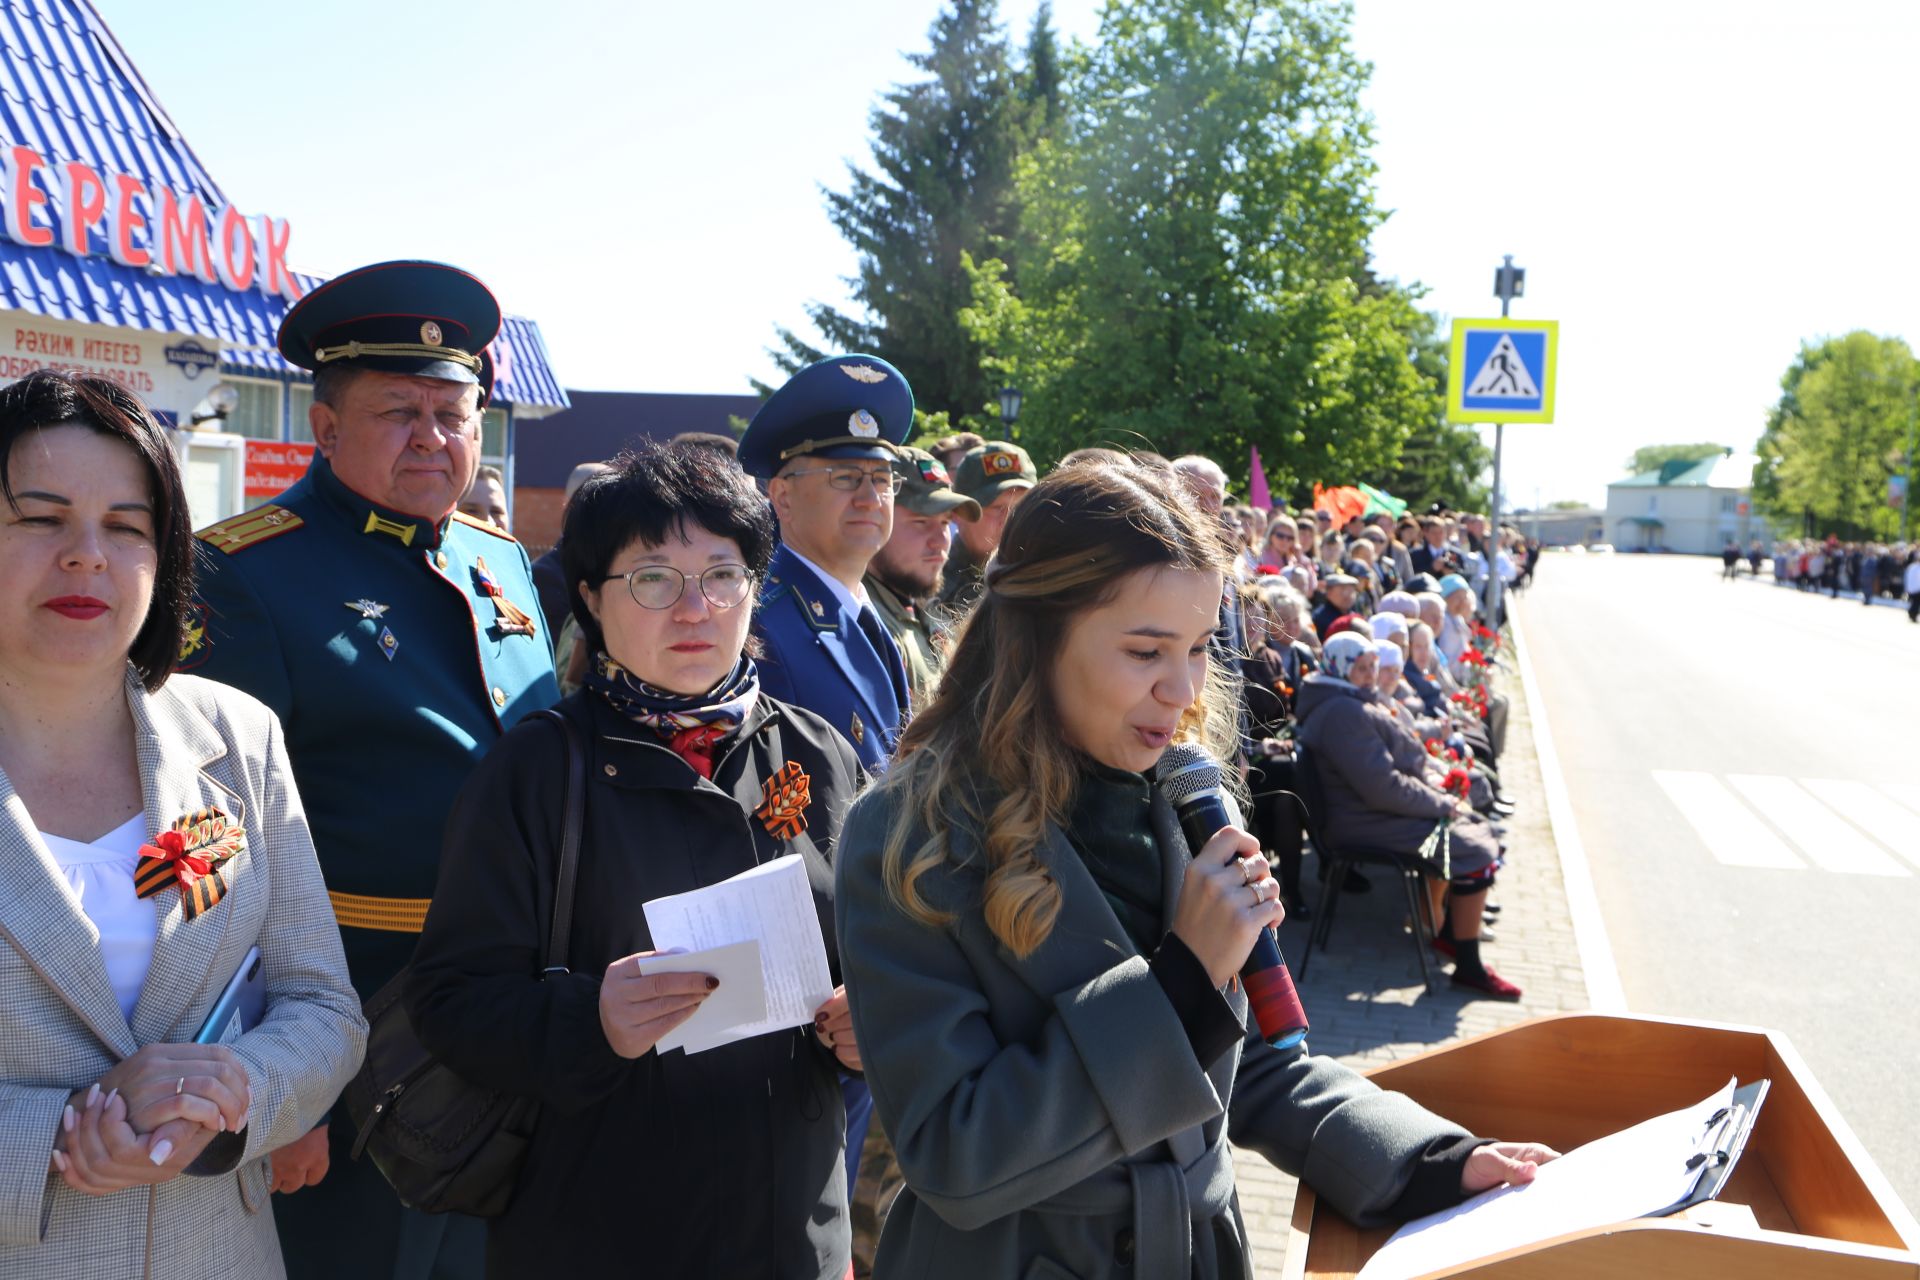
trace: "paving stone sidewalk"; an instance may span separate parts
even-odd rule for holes
[[[1377,871],[1374,892],[1342,897],[1327,951],[1316,953],[1299,991],[1311,1023],[1311,1049],[1363,1070],[1461,1038],[1495,1030],[1537,1015],[1587,1009],[1588,1000],[1534,745],[1531,717],[1517,673],[1504,672],[1496,685],[1511,700],[1508,738],[1501,764],[1502,786],[1519,807],[1508,823],[1508,858],[1492,896],[1504,910],[1489,926],[1497,940],[1482,947],[1487,963],[1526,991],[1518,1005],[1468,999],[1453,990],[1442,973],[1431,995],[1421,985],[1417,962],[1404,928],[1405,897]],[[1236,1173],[1241,1204],[1254,1245],[1257,1275],[1275,1278],[1282,1273],[1296,1181],[1251,1152],[1236,1150]],[[1309,924],[1289,922],[1282,927],[1281,946],[1296,974]]]

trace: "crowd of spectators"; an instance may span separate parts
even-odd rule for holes
[[[1832,598],[1857,595],[1863,604],[1870,605],[1877,599],[1906,600],[1909,619],[1920,624],[1920,545],[1843,542],[1831,535],[1825,540],[1782,541],[1773,548],[1772,569],[1776,582],[1804,591],[1824,592]],[[1723,560],[1731,577],[1738,566],[1738,548],[1730,542],[1731,560],[1723,550]],[[1754,575],[1760,572],[1761,558],[1760,544],[1755,541],[1749,555]]]

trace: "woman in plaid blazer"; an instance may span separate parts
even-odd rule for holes
[[[311,1129],[359,1064],[365,1033],[275,718],[248,695],[171,672],[188,624],[193,542],[178,468],[165,434],[135,397],[105,379],[40,371],[0,392],[0,937],[0,1274],[52,1279],[276,1277],[283,1271],[269,1206],[268,1153]],[[224,1025],[220,1043],[191,1044],[251,948],[259,947],[267,1000],[256,1026]]]

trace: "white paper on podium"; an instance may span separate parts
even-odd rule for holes
[[[732,1028],[764,1019],[767,1013],[759,942],[751,940],[697,952],[680,952],[643,958],[636,962],[639,973],[705,973],[719,979],[719,984],[688,1019],[660,1039],[654,1047],[662,1053],[729,1032]]]
[[[750,940],[758,943],[764,1012],[759,1018],[695,1037],[681,1036],[677,1041],[689,1055],[734,1041],[812,1022],[815,1010],[832,995],[833,988],[822,935],[803,861],[798,855],[786,855],[716,884],[646,902],[643,908],[655,948],[702,952]]]
[[[1730,1082],[1699,1103],[1600,1138],[1540,1167],[1532,1184],[1489,1190],[1451,1209],[1406,1223],[1382,1246],[1358,1273],[1356,1280],[1404,1280],[1580,1230],[1605,1226],[1656,1213],[1684,1199],[1700,1178],[1700,1169],[1688,1167],[1689,1158],[1701,1148],[1711,1115],[1731,1104],[1736,1082]]]

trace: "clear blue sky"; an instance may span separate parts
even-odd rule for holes
[[[938,0],[849,0],[821,6],[746,0],[692,7],[558,0],[449,6],[344,0],[322,6],[235,0],[95,0],[226,194],[245,210],[290,218],[294,266],[326,274],[396,255],[444,258],[482,274],[511,309],[539,320],[563,380],[578,388],[728,392],[772,371],[764,352],[776,324],[800,324],[806,300],[842,301],[852,256],[825,220],[818,191],[867,156],[866,115],[880,91],[911,74],[900,53],[921,48]],[[1920,251],[1916,236],[1920,7],[1909,0],[1741,0],[1358,0],[1354,44],[1372,63],[1381,204],[1395,212],[1374,240],[1381,270],[1431,287],[1426,304],[1450,316],[1496,315],[1491,272],[1505,252],[1528,269],[1528,294],[1514,314],[1563,322],[1558,423],[1506,431],[1509,505],[1601,496],[1639,443],[1704,439],[1749,448],[1801,339],[1858,328],[1915,337]],[[1057,0],[1055,21],[1068,38],[1096,34],[1097,0]],[[1002,0],[1007,25],[1023,35],[1036,0]]]

